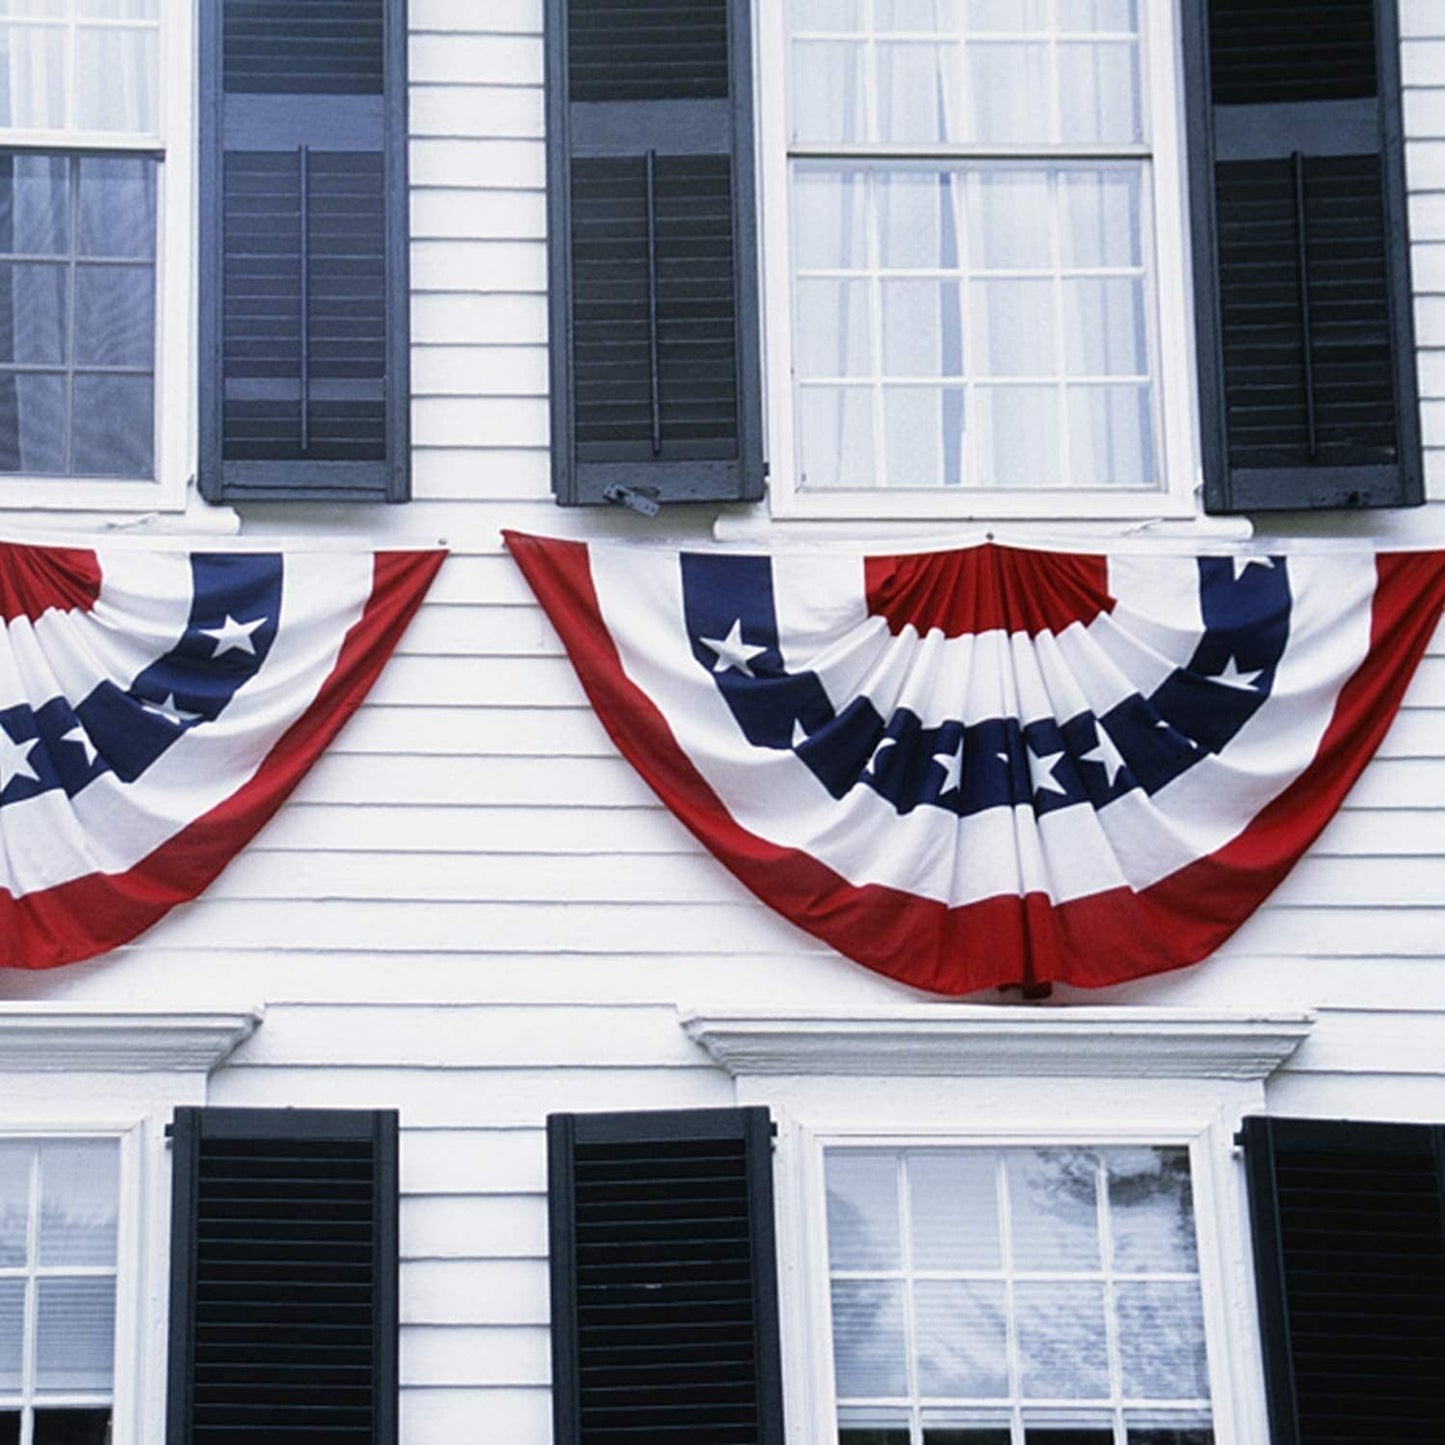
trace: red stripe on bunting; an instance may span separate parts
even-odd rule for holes
[[[865,559],[865,587],[869,613],[886,619],[894,636],[910,625],[921,634],[936,629],[951,637],[997,630],[1034,636],[1044,632],[1059,633],[1075,621],[1086,625],[1116,605],[1108,590],[1108,562],[1103,556],[1051,554],[990,544],[956,551]]]
[[[423,599],[446,554],[439,552],[376,553],[372,593],[359,619],[348,632],[335,665],[309,708],[285,733],[248,782],[122,875],[92,874],[18,899],[0,890],[0,967],[46,968],[86,959],[129,942],[178,904],[201,893],[276,812],[365,697]]]
[[[595,710],[620,751],[693,834],[760,899],[807,932],[870,969],[931,992],[956,996],[994,987],[1055,983],[1100,987],[1196,963],[1220,946],[1273,890],[1331,817],[1387,730],[1445,604],[1445,555],[1417,554],[1381,558],[1371,639],[1379,646],[1343,690],[1313,766],[1227,846],[1137,894],[1126,886],[1057,905],[1042,893],[1000,896],[957,908],[880,885],[855,886],[807,854],[764,841],[740,827],[678,745],[662,713],[627,677],[600,612],[585,545],[507,533],[506,543],[559,632]]]
[[[37,620],[48,611],[89,611],[95,604],[101,586],[101,569],[95,553],[80,549],[52,548],[0,543],[0,624],[21,618]]]

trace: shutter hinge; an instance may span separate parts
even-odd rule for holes
[[[660,510],[657,489],[648,487],[631,487],[619,485],[611,485],[604,489],[603,496],[607,501],[621,504],[649,518],[656,517]]]

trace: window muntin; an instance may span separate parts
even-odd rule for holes
[[[1149,140],[1144,36],[1133,0],[792,0],[788,35],[793,407],[798,491],[815,495],[890,490],[1157,493],[1162,483],[1151,193],[1157,179]]]
[[[0,1445],[101,1445],[109,1439],[115,1347],[119,1204],[120,1144],[115,1138],[0,1139]]]
[[[1212,1432],[1199,1269],[1186,1149],[1138,1146],[1106,1148],[827,1148],[825,1156],[834,1367],[840,1445],[1210,1445]]]
[[[162,35],[157,0],[13,0],[0,19],[0,501],[29,500],[9,492],[4,476],[67,479],[55,500],[63,501],[82,479],[149,481],[157,475],[155,408],[163,148],[161,65]]]

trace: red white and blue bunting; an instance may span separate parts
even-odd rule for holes
[[[197,896],[273,814],[360,703],[412,617],[442,561],[443,553],[92,551],[0,544],[0,966],[37,968],[81,960],[128,942],[178,903]]]
[[[1267,556],[1070,555],[995,546],[909,556],[701,554],[506,535],[510,549],[561,636],[595,709],[622,753],[696,837],[767,905],[853,960],[920,988],[955,995],[999,985],[1096,987],[1191,964],[1218,948],[1278,884],[1330,819],[1386,732],[1445,605],[1445,554],[1338,552]]]

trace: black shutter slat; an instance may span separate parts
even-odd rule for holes
[[[565,504],[601,502],[613,486],[652,490],[661,500],[732,500],[762,495],[761,403],[748,0],[547,0],[549,273],[554,491]]]
[[[235,1110],[183,1108],[176,1111],[173,1138],[172,1292],[168,1445],[211,1445],[244,1439],[278,1445],[321,1439],[358,1445],[395,1445],[397,1423],[397,1115],[389,1111]]]
[[[202,350],[201,487],[207,498],[405,500],[408,468],[408,301],[405,159],[405,6],[402,0],[221,0],[201,10]]]
[[[656,1442],[716,1442],[720,1445],[782,1445],[781,1396],[770,1168],[771,1128],[766,1109],[557,1116],[548,1119],[555,1440],[560,1445],[652,1445]]]
[[[1191,179],[1206,496],[1210,511],[1414,504],[1423,499],[1401,141],[1396,0],[1198,0],[1186,10],[1190,113]]]
[[[1381,1440],[1445,1440],[1445,1389],[1439,1364],[1445,1359],[1445,1187],[1441,1187],[1445,1130],[1429,1126],[1382,1125],[1258,1117],[1245,1120],[1242,1137],[1248,1179],[1273,1445],[1377,1445]]]

